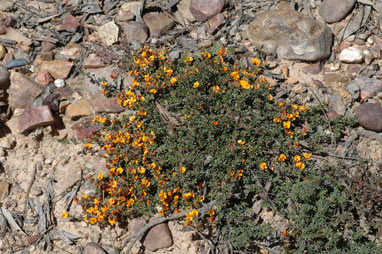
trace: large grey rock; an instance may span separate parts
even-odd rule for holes
[[[333,23],[339,21],[348,15],[353,8],[356,2],[356,0],[324,0],[321,7],[321,15],[324,20],[328,23]]]
[[[283,9],[281,10],[269,11],[258,15],[250,24],[247,31],[248,37],[255,47],[259,48],[269,54],[277,54],[278,57],[289,60],[300,60],[313,61],[327,58],[330,54],[332,43],[332,34],[330,30],[326,25],[296,11]]]
[[[366,129],[378,132],[382,131],[382,107],[379,105],[370,103],[366,103],[361,105],[356,109],[356,112],[360,125]]]

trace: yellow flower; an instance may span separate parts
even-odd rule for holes
[[[126,203],[127,207],[131,207],[134,203],[134,199],[130,198]]]
[[[231,73],[230,72],[230,76],[235,80],[239,80],[239,75],[238,71],[236,71]]]
[[[268,96],[268,100],[271,101],[273,100],[273,97],[270,93]]]
[[[194,211],[193,209],[190,213],[190,215],[194,217],[198,216],[198,211],[194,209]]]
[[[279,107],[283,107],[285,104],[285,102],[281,102],[280,104],[279,102]]]
[[[110,198],[109,200],[109,204],[112,205],[115,203],[115,199],[114,198]]]
[[[285,129],[289,129],[291,125],[290,122],[291,121],[285,121],[284,120],[283,125]]]
[[[240,80],[240,84],[242,88],[246,90],[250,88],[250,84],[245,80],[241,79],[243,80]]]
[[[296,104],[292,104],[291,107],[296,110],[297,110],[298,106]]]
[[[193,60],[193,58],[191,57],[187,57],[185,61],[186,62],[192,62]]]
[[[286,158],[285,154],[282,153],[282,155],[281,153],[278,159],[279,162],[283,162],[287,159]]]
[[[64,211],[61,215],[62,218],[68,218],[68,214],[69,215],[67,211]]]
[[[86,143],[85,148],[88,149],[92,148],[92,145],[91,144],[87,144]]]
[[[94,218],[94,217],[90,219],[90,223],[93,224],[95,224],[97,222],[97,218]]]
[[[266,170],[268,167],[266,163],[264,162],[263,161],[260,165],[260,169],[262,170]]]
[[[295,155],[294,158],[295,163],[296,162],[300,162],[301,161],[301,157],[299,155]]]
[[[245,143],[245,141],[243,140],[237,140],[237,143],[241,145],[244,145]]]
[[[252,63],[253,64],[257,66],[259,66],[261,62],[260,59],[256,58],[252,58],[250,59]]]
[[[310,160],[310,158],[312,155],[312,153],[307,154],[309,153],[304,153],[303,156],[308,160]]]
[[[100,171],[100,173],[98,173],[97,178],[100,182],[103,178],[103,175]]]
[[[170,79],[170,83],[173,84],[175,84],[177,81],[178,80],[174,77]]]
[[[157,93],[157,90],[155,89],[150,89],[149,92],[153,94]]]
[[[220,89],[220,87],[218,86],[214,86],[213,89],[216,93],[218,93]]]
[[[138,167],[137,169],[139,173],[144,174],[146,171],[147,170],[143,167]]]
[[[133,115],[129,117],[129,121],[132,122],[137,118]]]
[[[198,81],[193,84],[193,88],[195,88],[199,87],[200,83]]]
[[[117,218],[115,217],[110,217],[108,220],[111,225],[112,225],[116,224],[117,220]]]
[[[150,61],[154,61],[155,60],[155,56],[153,55],[152,54],[149,58]]]
[[[302,170],[305,168],[304,162],[303,164],[301,161],[296,163],[296,168],[298,168]]]
[[[180,171],[183,175],[186,171],[186,168],[183,166],[180,167]]]
[[[280,123],[281,121],[282,120],[278,117],[276,117],[272,120],[276,123]]]
[[[107,86],[108,83],[104,81],[101,81],[101,85],[103,86]]]
[[[308,110],[308,107],[307,107],[303,105],[302,104],[299,108],[299,111],[302,112]]]

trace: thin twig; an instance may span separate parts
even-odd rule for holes
[[[159,224],[161,224],[168,221],[179,219],[183,217],[188,213],[192,211],[192,209],[191,209],[166,217],[156,219],[151,222],[147,223],[144,227],[135,234],[126,239],[123,244],[124,248],[126,246],[128,242],[130,242],[129,246],[126,252],[128,254],[133,247],[136,241],[150,229],[155,226]],[[201,217],[202,217],[209,212],[216,203],[216,201],[212,201],[207,204],[206,204],[201,208],[197,209]]]

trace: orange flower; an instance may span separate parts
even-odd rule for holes
[[[266,170],[268,167],[266,163],[265,162],[261,162],[263,163],[260,163],[260,169],[262,170]]]
[[[218,125],[218,121],[213,121],[213,123],[212,121],[213,125],[217,126]]]
[[[85,147],[87,149],[91,149],[92,147],[92,145],[90,144],[86,144]]]
[[[193,88],[195,88],[199,87],[200,83],[197,81],[193,84]]]
[[[296,168],[298,168],[302,170],[305,168],[305,164],[300,161],[301,162],[297,162],[296,164]]]
[[[283,125],[285,129],[289,129],[291,125],[290,121],[285,121],[284,120]]]
[[[239,80],[239,72],[237,71],[230,73],[230,76],[235,80]]]
[[[261,62],[260,59],[256,58],[252,58],[250,59],[252,63],[253,64],[257,66],[259,66]]]
[[[180,167],[180,171],[183,175],[186,171],[186,168],[183,166]]]
[[[310,158],[312,155],[312,153],[307,154],[309,153],[304,153],[303,156],[308,160],[310,160]]]
[[[276,123],[280,123],[281,121],[282,120],[278,117],[276,117],[272,120]]]
[[[283,153],[279,155],[281,156],[278,157],[278,161],[280,162],[284,162],[286,159],[285,153],[284,155]]]
[[[100,182],[103,178],[103,174],[102,173],[98,173],[97,178]]]
[[[94,217],[90,219],[90,223],[93,224],[94,224],[98,221],[96,217],[95,219]]]
[[[243,89],[248,90],[250,88],[250,84],[245,80],[241,79],[243,80],[240,80],[240,84]]]
[[[110,217],[108,220],[111,225],[112,225],[116,224],[117,220],[117,218],[115,217]]]
[[[299,155],[295,155],[294,158],[295,163],[296,162],[300,162],[301,161],[301,157]]]
[[[177,82],[177,78],[174,77],[170,79],[170,83],[173,84],[175,84]]]
[[[300,113],[301,112],[305,112],[304,111],[308,110],[308,107],[307,107],[303,105],[302,104],[299,108]]]
[[[61,214],[61,217],[65,219],[66,218],[68,218],[68,213],[69,212],[65,211]]]
[[[268,100],[271,101],[273,100],[273,97],[270,93],[268,96]]]

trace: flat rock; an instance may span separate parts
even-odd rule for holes
[[[225,2],[224,0],[208,0],[210,1],[202,0],[191,0],[189,10],[194,17],[197,21],[205,21],[210,18],[221,12],[224,6]]]
[[[280,58],[290,60],[296,60],[315,61],[329,57],[332,44],[332,34],[328,26],[296,11],[295,10],[281,10],[269,11],[258,15],[250,24],[247,31],[248,38],[252,42],[254,46],[264,51],[269,54],[276,54]]]
[[[307,66],[303,68],[303,71],[310,74],[315,75],[319,74],[321,72],[322,68],[321,64],[320,62],[316,62],[318,63],[310,64]]]
[[[19,119],[18,126],[20,133],[39,127],[50,125],[54,123],[55,121],[51,112],[48,106],[43,105],[43,106],[34,107],[26,109],[24,111],[21,115]]]
[[[6,68],[5,68],[2,66],[0,66],[0,89],[7,89],[9,87],[10,83],[10,75]]]
[[[336,84],[341,82],[341,75],[338,73],[326,73],[323,78],[324,84],[329,86],[330,85]]]
[[[356,79],[351,83],[347,85],[350,86],[353,82],[358,88],[359,86],[361,100],[364,100],[368,98],[370,98],[376,95],[380,92],[382,92],[382,81],[375,78],[361,77],[360,77]]]
[[[220,14],[217,14],[210,19],[209,19],[207,23],[208,23],[208,31],[210,34],[214,33],[216,29],[220,26],[225,23],[225,18],[223,13],[218,13]]]
[[[94,123],[90,120],[87,120],[82,123],[77,123],[72,126],[71,129],[75,130],[76,134],[76,138],[80,140],[83,139],[87,138],[99,131],[99,127]]]
[[[83,67],[86,69],[96,69],[105,67],[109,65],[110,64],[110,60],[97,55],[97,54],[92,53],[84,60]]]
[[[363,60],[363,53],[361,49],[354,47],[350,47],[346,48],[342,51],[341,52],[339,56],[340,61],[346,63],[361,63]]]
[[[53,43],[45,41],[44,40],[41,44],[42,50],[42,52],[47,52],[51,51],[56,48],[56,45]]]
[[[9,194],[10,184],[8,182],[4,181],[0,181],[0,201],[2,201],[6,198],[7,198]]]
[[[38,59],[36,59],[34,65],[36,69],[37,72],[46,70],[51,74],[54,79],[66,79],[68,76],[71,70],[74,65],[73,63],[67,60],[60,60],[46,61]]]
[[[53,82],[54,80],[53,78],[47,70],[43,70],[45,71],[42,71],[37,74],[35,79],[37,83],[42,84],[40,85],[46,86]]]
[[[0,36],[1,39],[5,39],[17,41],[19,43],[24,45],[28,45],[28,46],[32,44],[32,40],[24,36],[17,31],[11,27],[7,27],[6,29],[6,33]]]
[[[145,248],[151,251],[155,251],[163,248],[167,248],[171,246],[172,246],[173,242],[171,231],[170,231],[167,223],[163,223],[155,226],[150,229],[147,234],[143,241],[143,244]]]
[[[69,105],[66,109],[66,116],[73,118],[84,116],[88,116],[92,115],[92,107],[88,99],[81,99]]]
[[[32,103],[36,96],[40,94],[43,90],[43,88],[28,77],[20,73],[11,70],[10,81],[10,86],[8,90],[9,98],[9,104],[13,109],[18,108],[26,108],[32,105]]]
[[[342,1],[334,0],[324,0],[321,7],[321,15],[325,22],[330,23],[338,22],[339,21],[344,18],[350,13],[354,6],[356,2],[356,0],[340,0]]]
[[[183,19],[188,22],[193,22],[197,20],[195,18],[190,11],[190,8],[191,0],[182,0],[178,3],[177,7]]]
[[[80,166],[79,168],[76,163],[72,162],[63,166],[57,166],[56,169],[55,174],[55,178],[57,181],[55,184],[55,191],[56,189],[58,193],[60,193],[72,186],[81,179],[82,175],[82,171]]]
[[[81,25],[74,16],[73,16],[69,14],[62,22],[62,24],[58,29],[58,31],[74,31]]]
[[[149,29],[150,33],[150,36],[157,37],[163,34],[171,29],[174,25],[175,24],[173,20],[166,16],[165,14],[157,12],[149,12],[143,16],[143,19],[145,23]]]
[[[86,254],[107,254],[100,246],[92,242],[88,243],[87,243],[85,247],[84,246],[84,250],[83,253]]]
[[[136,14],[136,11],[139,6],[143,4],[142,3],[138,1],[133,1],[131,2],[127,2],[121,5],[117,16],[116,17],[116,21],[119,22],[124,22],[133,20]]]
[[[113,22],[115,21],[111,21],[107,23],[98,28],[98,36],[105,45],[109,46],[113,44],[118,41],[119,30],[118,26]]]
[[[131,42],[135,40],[144,43],[148,37],[148,29],[146,25],[144,23],[136,21],[132,21],[125,24],[124,24],[122,28],[125,35],[126,40],[129,42]]]
[[[118,113],[123,111],[125,109],[118,102],[116,97],[106,98],[100,91],[99,93],[92,97],[91,101],[90,102],[94,110],[98,113]]]
[[[361,105],[356,109],[356,113],[358,117],[358,121],[362,127],[366,129],[378,132],[382,131],[382,108],[380,105],[376,104],[368,103],[366,103]]]

